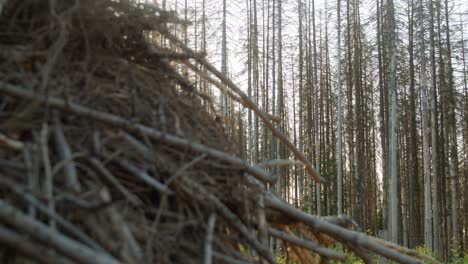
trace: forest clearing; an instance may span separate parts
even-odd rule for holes
[[[173,0],[151,1],[121,0],[0,0],[0,263],[377,263],[468,263],[468,101],[465,28],[468,16],[468,5],[453,0],[379,0],[375,1],[251,0],[240,2],[221,0]]]

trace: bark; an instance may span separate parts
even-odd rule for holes
[[[391,111],[390,115],[389,136],[389,143],[390,153],[389,151],[390,161],[389,165],[390,171],[390,240],[394,243],[398,243],[398,200],[398,196],[397,159],[396,141],[397,133],[397,104],[396,69],[395,32],[395,19],[393,1],[389,0],[387,3],[388,29],[388,36],[389,76],[389,85],[388,83],[390,97],[389,99]]]

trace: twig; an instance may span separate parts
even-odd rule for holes
[[[268,227],[266,218],[265,207],[264,198],[264,194],[261,192],[257,197],[259,198],[255,199],[258,201],[257,210],[258,233],[259,239],[261,243],[265,246],[268,246]]]
[[[63,218],[54,211],[49,208],[34,197],[34,196],[27,192],[22,188],[10,181],[5,177],[2,176],[0,179],[0,184],[8,187],[12,191],[21,199],[28,203],[32,207],[38,210],[50,218],[55,220],[58,225],[62,227],[65,232],[74,237],[78,239],[82,242],[94,249],[104,252],[106,251],[101,247],[78,228]]]
[[[42,245],[38,243],[33,242],[28,236],[21,235],[14,231],[7,228],[0,224],[0,243],[2,245],[18,251],[41,263],[46,264],[55,263],[72,264],[72,262],[64,257],[57,254],[54,250]]]
[[[135,150],[141,154],[143,158],[150,162],[155,162],[156,158],[154,151],[143,144],[137,139],[127,133],[121,133],[123,134],[123,138],[127,144],[128,144],[134,148]]]
[[[38,185],[37,182],[39,177],[35,174],[39,171],[34,169],[34,164],[33,155],[32,157],[31,153],[33,150],[31,144],[26,144],[25,148],[23,150],[23,155],[26,172],[27,185],[30,190],[36,190]],[[36,215],[36,207],[29,203],[28,208],[28,212],[31,217],[35,217]]]
[[[52,174],[54,178],[60,171],[61,170],[66,167],[68,163],[72,162],[77,159],[85,157],[89,154],[85,152],[76,152],[78,153],[71,154],[71,156],[58,162],[54,165],[52,169]],[[73,165],[76,166],[76,164]]]
[[[285,159],[286,160],[280,159],[276,159],[278,160],[271,160],[263,162],[259,164],[256,165],[263,168],[279,167],[286,166],[292,166],[300,163],[298,162],[293,160],[289,160]]]
[[[253,262],[244,261],[235,259],[229,256],[223,254],[216,251],[213,252],[213,257],[223,261],[221,263],[241,264],[250,264]]]
[[[207,54],[201,53],[187,53],[175,52],[171,50],[164,48],[157,48],[159,49],[154,48],[150,48],[149,52],[157,56],[162,58],[166,58],[172,60],[186,60],[194,58],[203,57]]]
[[[96,169],[98,174],[105,178],[105,181],[109,182],[109,183],[121,193],[125,199],[129,201],[132,205],[137,206],[141,204],[138,199],[119,182],[115,177],[98,159],[94,158],[89,158],[89,161],[92,166]]]
[[[116,160],[117,163],[126,170],[133,175],[137,177],[153,188],[162,193],[169,195],[173,195],[174,193],[165,185],[156,180],[145,172],[133,165],[129,162],[125,160]]]
[[[170,135],[140,124],[133,124],[131,121],[109,113],[98,111],[73,103],[51,97],[47,97],[33,93],[21,88],[5,83],[0,83],[0,93],[6,95],[22,99],[33,100],[43,105],[69,112],[81,116],[105,123],[109,125],[122,128],[137,133],[143,134],[154,140],[160,141],[173,146],[204,153],[213,158],[222,160],[231,164],[246,169],[244,170],[264,182],[274,182],[274,180],[267,171],[249,164],[245,161],[235,156],[219,150],[214,149],[205,145],[189,141],[189,140]]]
[[[4,169],[13,169],[19,171],[24,171],[28,169],[22,164],[22,163],[11,160],[0,159],[0,167]]]
[[[202,154],[202,155],[197,157],[191,161],[186,164],[185,164],[170,177],[165,183],[166,186],[168,186],[181,175],[182,175],[182,173],[202,160],[206,157],[206,154]]]
[[[54,116],[54,136],[56,148],[62,161],[66,161],[63,166],[63,171],[65,175],[65,187],[70,188],[78,192],[79,192],[81,188],[78,179],[76,167],[72,157],[72,152],[64,134],[63,127],[57,113],[55,111]]]
[[[116,228],[121,235],[121,240],[125,243],[128,248],[129,252],[132,255],[126,258],[131,258],[127,262],[137,263],[141,263],[143,259],[143,255],[142,251],[140,247],[136,241],[135,238],[131,232],[129,227],[118,212],[115,207],[109,208],[111,218],[117,228]]]
[[[93,250],[65,236],[53,229],[29,217],[7,203],[3,200],[0,200],[0,221],[8,224],[12,226],[16,229],[21,230],[27,233],[31,236],[54,248],[62,254],[80,263],[87,264],[93,263],[114,264],[120,263],[119,261],[108,255]]]
[[[24,146],[23,142],[7,137],[7,136],[0,132],[0,146],[4,146],[10,149],[17,151],[21,151],[24,147]]]
[[[328,258],[340,260],[344,261],[346,259],[346,255],[339,253],[317,244],[313,243],[313,242],[296,237],[281,231],[273,228],[269,228],[268,230],[269,234],[273,236],[283,240],[301,247],[306,248],[315,252],[322,256],[328,257]]]
[[[212,213],[209,218],[208,223],[207,233],[205,243],[205,247],[204,264],[211,264],[212,262],[213,250],[212,246],[213,242],[214,231],[216,218],[216,214]]]
[[[40,135],[41,148],[41,152],[44,169],[45,176],[44,189],[45,196],[47,200],[48,205],[51,211],[55,211],[55,203],[53,197],[53,183],[54,181],[52,173],[51,163],[49,155],[48,141],[49,135],[48,126],[46,122],[43,122]],[[55,228],[55,222],[52,218],[49,219],[49,223],[52,228]]]

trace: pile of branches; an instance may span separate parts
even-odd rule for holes
[[[354,222],[346,217],[322,218],[306,214],[279,199],[266,186],[279,178],[260,166],[254,166],[240,158],[238,143],[227,135],[213,111],[214,107],[208,96],[200,92],[179,69],[183,68],[220,88],[222,92],[256,113],[276,137],[293,152],[316,181],[322,180],[310,164],[291,142],[275,128],[276,118],[263,112],[236,86],[201,56],[168,32],[168,25],[184,25],[188,23],[161,9],[155,4],[145,5],[129,0],[9,0],[0,2],[0,243],[1,263],[226,263],[277,262],[268,242],[272,236],[283,243],[289,257],[305,263],[320,263],[332,259],[345,261],[347,255],[327,248],[336,240],[370,264],[375,253],[402,263],[436,262],[431,258],[352,230]]]

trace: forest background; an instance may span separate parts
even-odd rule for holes
[[[373,1],[255,0],[237,1],[215,0],[163,0],[158,4],[192,22],[189,26],[170,29],[196,51],[202,52],[245,91],[261,109],[278,118],[277,126],[308,156],[327,183],[315,184],[304,172],[302,166],[273,166],[272,170],[282,176],[281,181],[272,187],[288,202],[312,214],[323,215],[347,214],[355,219],[364,232],[385,238],[411,248],[423,247],[445,260],[468,251],[468,95],[467,65],[468,5],[461,0],[435,0]],[[242,141],[243,156],[254,163],[270,160],[293,159],[293,155],[270,135],[252,112],[240,107],[239,103],[219,93],[204,78],[195,81],[200,90],[217,98],[217,111],[231,136]]]

